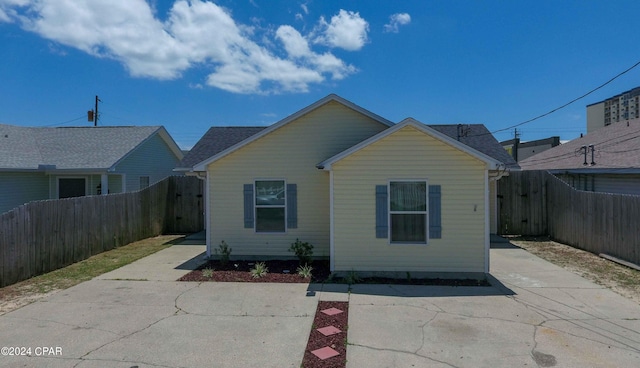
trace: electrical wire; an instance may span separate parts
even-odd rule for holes
[[[493,134],[504,131],[508,130],[533,122],[558,111],[582,99],[609,84],[621,76],[627,73],[633,69],[640,65],[640,60],[630,67],[619,73],[602,84],[582,95],[564,104],[545,113],[530,119],[508,127],[494,131],[490,133],[483,133],[477,135]]]
[[[77,118],[72,119],[64,122],[51,124],[46,125],[42,125],[42,127],[52,127],[59,126],[67,124],[86,118],[86,115],[84,115]]]

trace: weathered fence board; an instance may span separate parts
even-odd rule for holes
[[[187,233],[201,231],[204,227],[202,195],[202,181],[194,177],[170,177],[143,190],[136,192],[32,202],[0,215],[0,287],[66,266],[107,250],[142,239],[166,233]]]
[[[598,254],[605,253],[636,264],[640,264],[640,227],[637,223],[640,213],[640,196],[579,191],[574,189],[564,182],[546,171],[511,172],[509,177],[502,178],[499,183],[500,219],[499,230],[500,234],[529,235],[547,235],[560,242]]]

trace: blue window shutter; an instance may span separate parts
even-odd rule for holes
[[[253,184],[244,184],[244,228],[254,228],[254,188]]]
[[[429,188],[429,238],[437,239],[442,238],[441,213],[441,185],[430,185]]]
[[[376,185],[376,238],[388,238],[388,212],[387,189],[387,185]]]
[[[287,196],[286,200],[287,206],[287,228],[297,228],[297,184],[287,184],[286,190],[287,192]]]

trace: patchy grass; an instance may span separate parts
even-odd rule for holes
[[[640,271],[624,266],[600,257],[592,253],[563,244],[552,241],[547,238],[514,237],[509,239],[511,243],[530,252],[535,255],[581,276],[597,284],[607,287],[620,294],[631,299],[640,304]]]
[[[21,307],[47,295],[73,286],[133,262],[179,242],[185,237],[178,235],[167,235],[142,240],[99,254],[61,269],[56,270],[0,289],[0,315]]]

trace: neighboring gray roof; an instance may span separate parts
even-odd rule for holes
[[[158,131],[166,132],[161,126],[77,127],[60,127],[56,128],[38,127],[22,127],[0,124],[0,169],[8,169],[29,170],[38,169],[40,165],[54,165],[57,170],[90,169],[109,169],[130,152]],[[171,148],[179,151],[177,146]]]
[[[583,172],[614,172],[618,173],[631,172],[640,172],[640,118],[628,121],[615,123],[599,129],[581,137],[547,150],[521,161],[520,165],[523,170],[545,170]],[[587,165],[584,165],[585,158],[582,147],[594,144],[594,159],[595,165],[591,165],[591,151],[588,147]]]
[[[211,127],[189,152],[185,156],[179,166],[184,170],[190,169],[195,165],[224,150],[261,131],[267,127],[233,126],[235,127]]]
[[[458,135],[459,129],[459,125],[455,124],[449,125],[427,125],[431,128],[452,138],[505,164],[508,169],[518,169],[519,167],[515,161],[488,130],[483,124],[464,124],[461,126],[462,130],[462,134]]]

